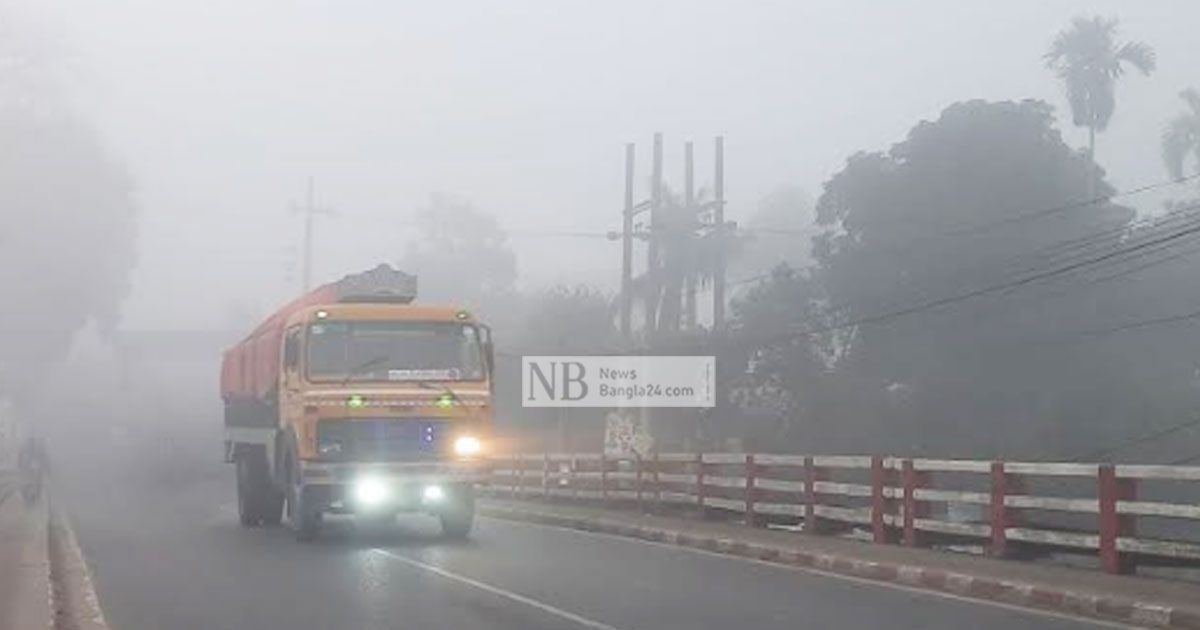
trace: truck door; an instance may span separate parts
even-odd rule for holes
[[[302,386],[301,370],[302,364],[301,326],[294,326],[286,331],[282,350],[279,391],[280,395],[280,425],[285,428],[303,413]]]

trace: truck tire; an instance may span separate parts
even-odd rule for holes
[[[475,512],[475,493],[473,485],[461,485],[453,488],[448,497],[447,505],[439,514],[443,535],[449,539],[458,540],[464,540],[468,538],[473,528]]]
[[[282,522],[285,500],[284,493],[273,487],[269,487],[265,499],[261,516],[261,523],[265,526],[279,526]]]
[[[305,490],[294,456],[289,457],[287,465],[287,490],[286,501],[289,520],[296,540],[302,542],[313,541],[319,534],[321,518],[320,512],[305,503]]]
[[[254,527],[262,524],[266,518],[266,504],[271,490],[264,453],[258,449],[241,451],[235,458],[236,466],[237,501],[240,524],[246,527]]]

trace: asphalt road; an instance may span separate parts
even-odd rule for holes
[[[232,472],[218,465],[190,483],[168,483],[127,473],[109,474],[98,469],[61,473],[60,494],[91,566],[102,604],[113,630],[212,629],[404,629],[519,630],[592,628],[601,630],[861,628],[1096,628],[1087,622],[869,584],[653,544],[586,533],[482,519],[471,542],[453,544],[439,539],[435,520],[419,517],[405,518],[393,532],[360,532],[347,523],[316,544],[297,544],[285,528],[242,530],[232,509]]]

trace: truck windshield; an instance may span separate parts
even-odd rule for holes
[[[320,381],[411,381],[442,380],[446,381],[479,380],[483,378],[483,366],[478,329],[473,325],[447,322],[369,321],[330,321],[310,324],[307,338],[307,371],[310,379]]]

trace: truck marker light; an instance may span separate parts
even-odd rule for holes
[[[355,408],[361,408],[366,406],[366,399],[361,395],[356,394],[352,395],[348,398],[346,403],[348,407]]]
[[[443,408],[448,408],[454,405],[454,396],[448,393],[444,393],[437,398],[435,402],[436,406]]]
[[[461,310],[455,313],[455,317],[460,320],[464,320],[469,317],[469,313],[465,310]]]
[[[328,317],[328,312],[323,310],[322,310],[316,312],[315,316],[319,319],[324,319]]]

